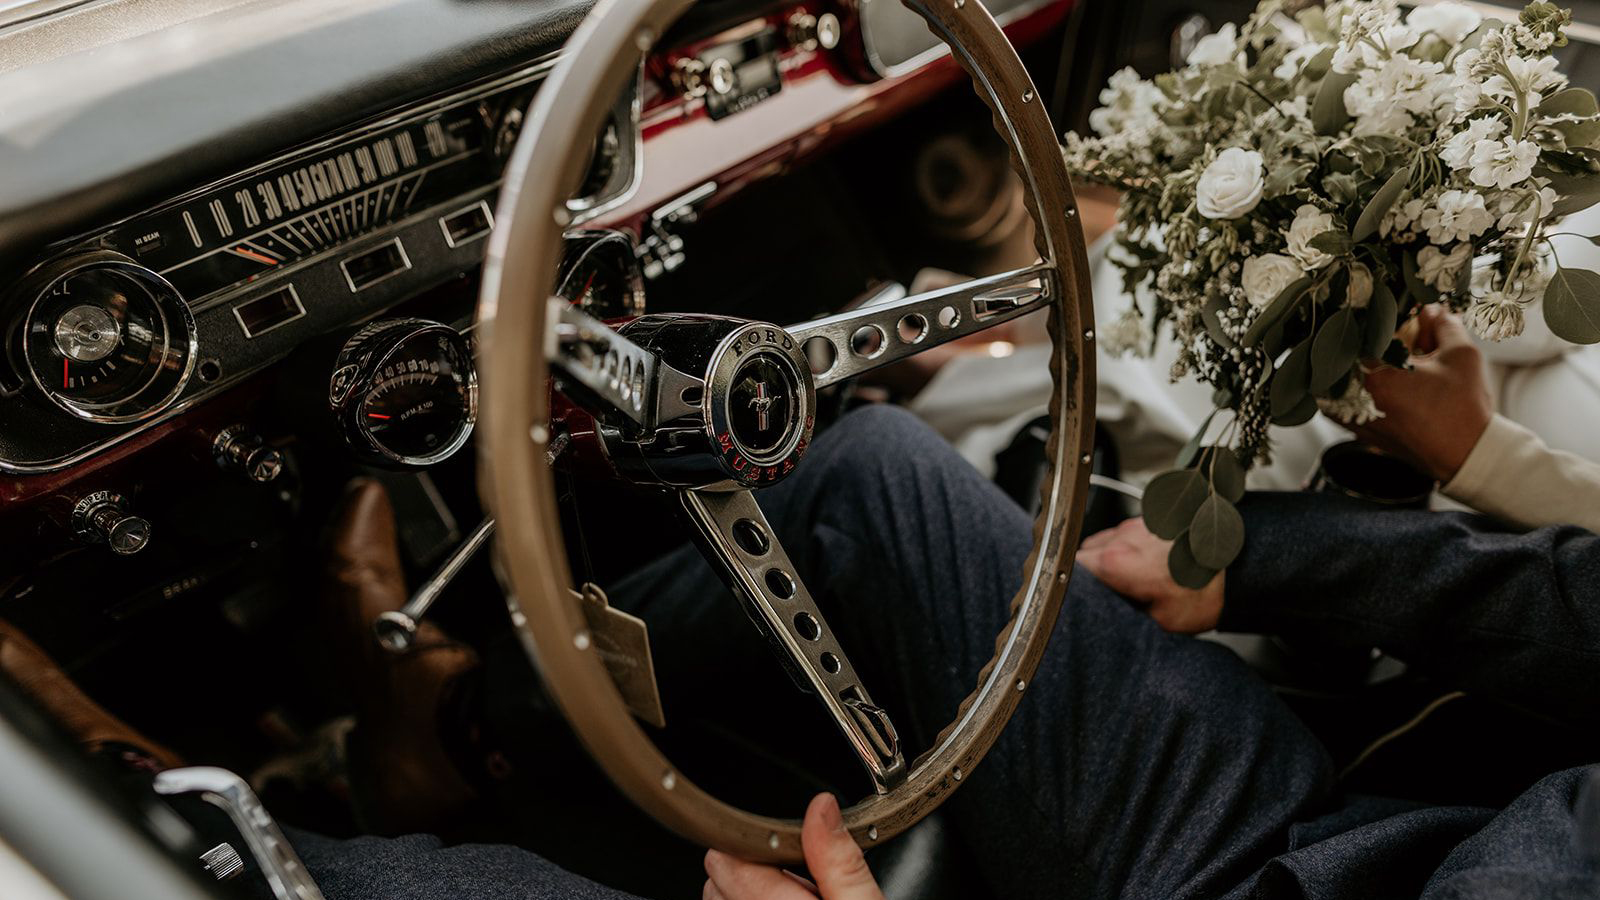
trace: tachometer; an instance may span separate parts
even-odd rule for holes
[[[27,278],[20,290],[33,298],[11,341],[16,366],[45,397],[74,416],[99,423],[129,423],[157,415],[177,399],[192,372],[196,351],[196,325],[184,300],[165,278],[119,254],[101,251],[76,255],[45,265]]]
[[[367,325],[350,338],[340,352],[331,383],[330,402],[351,445],[366,458],[389,465],[428,465],[445,459],[466,443],[477,416],[477,381],[470,348],[461,334],[449,326],[421,319],[390,319]]]

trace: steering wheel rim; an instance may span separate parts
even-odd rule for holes
[[[586,163],[582,149],[655,42],[693,0],[601,0],[569,41],[564,56],[535,99],[525,130],[509,162],[486,261],[478,315],[481,381],[480,491],[498,524],[499,560],[512,618],[551,695],[588,750],[615,783],[645,811],[690,840],[750,859],[786,863],[802,860],[798,821],[750,813],[710,795],[676,769],[637,723],[588,638],[587,621],[574,594],[546,451],[550,407],[548,384],[561,314],[543,301],[555,283],[563,230],[571,220],[567,200],[576,192]],[[1062,604],[1082,523],[1094,424],[1093,319],[1085,247],[1071,187],[1046,110],[1014,49],[981,3],[967,0],[903,0],[943,37],[989,108],[1020,178],[1041,262],[1026,270],[1049,309],[1052,426],[1033,545],[1008,623],[996,638],[996,651],[953,720],[892,785],[844,810],[845,825],[863,847],[885,842],[935,809],[979,763],[1026,692]],[[981,303],[977,289],[947,294],[970,305]]]

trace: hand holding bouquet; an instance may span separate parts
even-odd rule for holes
[[[1301,425],[1319,410],[1357,425],[1380,415],[1364,386],[1363,359],[1405,366],[1408,354],[1395,332],[1423,306],[1440,301],[1465,314],[1469,327],[1493,341],[1520,334],[1529,308],[1543,297],[1543,313],[1554,334],[1579,343],[1600,342],[1600,274],[1559,266],[1546,235],[1553,220],[1600,201],[1600,108],[1591,92],[1569,86],[1548,51],[1563,44],[1570,13],[1544,1],[1531,3],[1512,24],[1484,19],[1469,7],[1447,2],[1418,7],[1403,19],[1392,1],[1340,0],[1287,15],[1282,0],[1265,0],[1241,29],[1230,25],[1200,41],[1183,68],[1146,82],[1127,69],[1113,76],[1090,120],[1095,137],[1067,136],[1064,153],[1075,175],[1121,189],[1120,234],[1111,259],[1122,269],[1130,298],[1141,284],[1153,288],[1144,308],[1137,301],[1100,337],[1111,351],[1150,350],[1164,325],[1179,345],[1173,378],[1195,375],[1214,388],[1215,411],[1180,454],[1176,469],[1154,478],[1145,495],[1145,520],[1153,532],[1174,542],[1168,563],[1180,584],[1201,586],[1239,554],[1245,534],[1236,508],[1249,466],[1269,456],[1268,425]]]

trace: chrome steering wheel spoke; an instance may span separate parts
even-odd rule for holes
[[[577,385],[580,403],[604,406],[591,412],[618,414],[639,430],[649,432],[661,424],[687,415],[699,415],[699,408],[682,400],[687,390],[703,387],[703,381],[677,370],[595,318],[556,296],[548,299],[549,320],[547,352],[552,367],[569,386]]]
[[[1040,309],[1062,295],[1053,264],[1041,262],[1029,266],[910,296],[898,301],[867,306],[787,328],[812,360],[815,386],[819,389]]]
[[[749,490],[732,490],[684,490],[677,493],[715,567],[747,606],[747,610],[799,681],[813,691],[860,758],[880,795],[905,780],[907,769],[895,728],[886,711],[875,705]]]

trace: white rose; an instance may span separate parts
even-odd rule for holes
[[[1234,147],[1223,150],[1202,173],[1197,186],[1197,209],[1202,216],[1213,219],[1234,219],[1246,214],[1255,208],[1261,199],[1264,188],[1264,161],[1259,152]]]
[[[1279,295],[1287,287],[1305,274],[1303,267],[1290,257],[1279,254],[1271,253],[1248,258],[1242,265],[1241,282],[1249,302],[1257,308],[1264,307]]]
[[[1430,32],[1452,44],[1459,43],[1479,27],[1483,17],[1476,11],[1462,4],[1453,2],[1438,2],[1416,7],[1407,17],[1407,24],[1418,32]]]
[[[1373,276],[1371,271],[1365,264],[1357,263],[1348,269],[1349,284],[1347,290],[1347,305],[1358,309],[1367,307],[1373,292]]]
[[[1332,215],[1311,204],[1304,204],[1298,208],[1287,234],[1288,252],[1309,271],[1323,267],[1332,261],[1332,257],[1324,251],[1311,246],[1310,242],[1320,235],[1334,229],[1334,220]]]
[[[1220,65],[1229,63],[1238,58],[1237,35],[1236,26],[1231,22],[1223,25],[1217,32],[1202,37],[1191,50],[1186,60],[1187,65]]]

